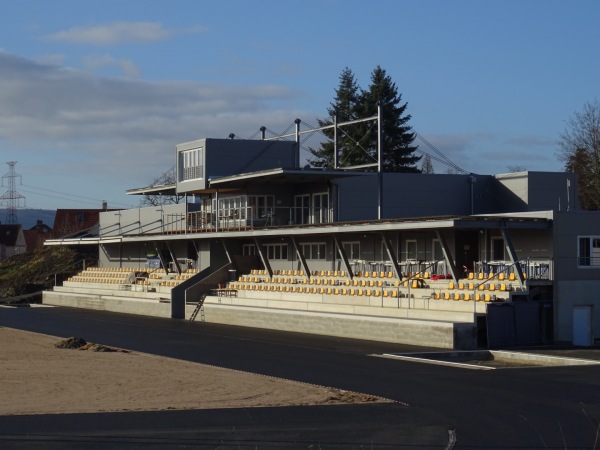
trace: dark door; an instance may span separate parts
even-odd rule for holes
[[[474,262],[479,259],[479,239],[477,231],[463,231],[457,230],[456,234],[455,249],[456,264],[458,272],[474,272]]]

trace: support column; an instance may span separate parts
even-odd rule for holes
[[[502,227],[500,230],[504,240],[506,250],[508,254],[512,264],[514,265],[516,271],[517,277],[521,285],[524,286],[525,282],[525,278],[520,264],[512,243],[512,240],[508,231],[506,228]]]
[[[267,257],[264,252],[264,250],[262,246],[256,238],[254,238],[254,243],[260,258],[270,278],[274,277],[273,276],[273,271],[271,267]]]
[[[436,235],[439,240],[440,241],[444,257],[448,267],[449,267],[452,278],[456,283],[459,278],[457,269],[451,254],[450,249],[445,238],[439,230],[435,230]]]
[[[385,247],[387,253],[390,260],[391,260],[396,277],[400,280],[402,279],[401,269],[398,263],[397,259],[395,255],[390,241],[389,241],[384,233],[381,233],[381,237]]]
[[[225,239],[221,239],[221,241],[224,251],[229,263],[232,264],[233,261],[232,260],[231,255],[226,244],[226,240]]]
[[[311,275],[308,265],[299,245],[298,244],[296,240],[292,235],[290,238],[291,239],[294,246],[294,248],[303,268],[304,271],[307,277],[310,279]]]
[[[339,254],[348,275],[350,279],[354,279],[354,275],[350,264],[346,254],[337,236],[333,234],[333,238]]]

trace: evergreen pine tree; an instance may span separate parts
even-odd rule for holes
[[[371,83],[368,90],[362,92],[360,100],[360,111],[364,117],[376,114],[378,104],[381,104],[382,116],[382,132],[383,168],[384,172],[420,172],[416,165],[422,157],[414,155],[417,147],[413,145],[416,135],[408,124],[412,116],[406,113],[407,103],[401,104],[401,94],[398,93],[396,85],[381,67],[377,66],[371,74]],[[371,161],[377,161],[377,130],[375,126],[368,130],[369,136],[368,152],[371,157]]]
[[[356,83],[354,75],[350,69],[346,67],[342,72],[339,78],[339,84],[336,90],[336,96],[328,109],[329,118],[337,114],[337,122],[339,123],[353,120],[357,118],[356,111],[359,94],[359,89]],[[322,132],[329,140],[321,144],[321,147],[316,149],[309,148],[309,151],[314,157],[308,160],[313,167],[334,168],[334,129],[327,129]],[[348,127],[338,129],[338,153],[341,161],[345,154],[349,153],[354,146],[352,135]],[[317,120],[321,127],[334,124],[332,120]]]
[[[371,83],[368,90],[362,90],[357,86],[353,72],[347,67],[342,72],[334,101],[327,110],[331,118],[337,113],[337,123],[376,116],[378,103],[382,105],[382,129],[383,171],[388,172],[420,172],[416,165],[421,157],[414,154],[417,148],[413,143],[416,136],[409,125],[410,115],[405,115],[407,103],[401,104],[401,96],[398,92],[395,84],[381,67],[377,66],[371,74]],[[377,163],[377,121],[369,121],[338,128],[337,141],[338,145],[339,165],[343,167]],[[334,168],[334,133],[333,129],[322,130],[328,140],[316,149],[310,148],[309,151],[312,155],[308,162],[315,167]],[[333,120],[318,120],[319,126],[331,125]]]

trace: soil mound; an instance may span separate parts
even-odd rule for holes
[[[80,337],[69,337],[54,344],[56,348],[74,349],[78,349],[88,344],[86,340]]]
[[[126,353],[129,351],[116,349],[111,347],[99,344],[89,343],[84,339],[80,337],[70,337],[60,341],[53,345],[57,348],[71,349],[86,350],[96,352],[121,352]]]

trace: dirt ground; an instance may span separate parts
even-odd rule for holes
[[[377,397],[211,366],[128,351],[101,351],[111,349],[89,344],[81,349],[57,348],[67,337],[55,337],[0,327],[0,415],[17,415],[189,409],[235,408],[375,402],[387,401]]]

